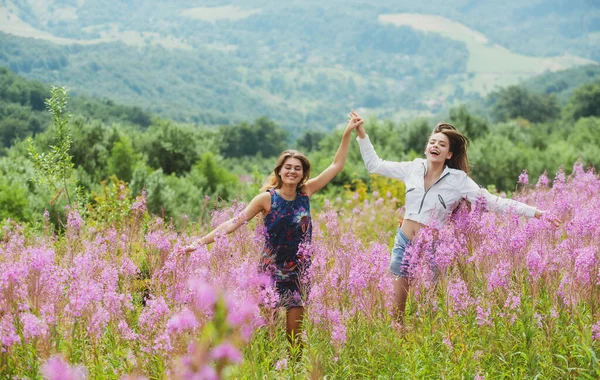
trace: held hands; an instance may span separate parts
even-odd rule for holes
[[[550,223],[556,227],[559,227],[561,223],[560,219],[556,217],[551,216],[547,215],[547,211],[537,209],[535,214],[534,217],[540,219],[544,216]]]
[[[348,116],[349,116],[348,123],[346,128],[346,132],[349,132],[356,129],[360,127],[362,127],[363,121],[363,119],[357,114],[353,111],[351,111]]]
[[[357,124],[356,130],[358,135],[361,139],[366,137],[366,133],[364,129],[363,123],[363,119],[353,110],[350,114],[351,119],[352,117],[356,118],[360,120],[360,124],[358,126]]]

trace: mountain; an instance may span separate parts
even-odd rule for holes
[[[176,2],[152,0],[0,0],[0,64],[22,75],[45,82],[69,87],[74,93],[108,98],[182,121],[207,124],[224,124],[254,119],[266,115],[290,130],[315,129],[327,130],[340,123],[350,108],[357,108],[377,116],[396,119],[430,114],[448,106],[485,95],[497,87],[515,83],[548,72],[600,62],[600,9],[589,0],[506,1],[430,1],[423,5],[413,1],[291,0],[276,2],[241,0],[233,4],[229,2],[180,0]]]

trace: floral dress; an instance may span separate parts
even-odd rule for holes
[[[295,199],[290,201],[284,199],[274,189],[270,189],[271,199],[271,210],[264,218],[265,232],[265,244],[261,264],[262,270],[271,275],[275,283],[280,299],[280,306],[293,307],[303,306],[302,296],[308,290],[300,284],[302,275],[310,263],[309,258],[304,254],[303,243],[310,243],[312,231],[309,197],[299,189]]]

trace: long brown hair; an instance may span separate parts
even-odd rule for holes
[[[440,122],[435,127],[432,133],[443,133],[449,139],[450,145],[449,150],[453,153],[451,158],[446,161],[446,165],[451,168],[463,170],[468,175],[470,175],[470,169],[467,154],[467,149],[470,143],[467,137],[458,131],[452,124],[444,122]]]
[[[300,188],[306,183],[310,176],[310,172],[311,166],[310,162],[307,157],[298,151],[292,149],[286,150],[281,153],[273,170],[267,180],[263,185],[260,192],[273,188],[277,189],[282,188],[283,182],[279,174],[281,169],[285,163],[289,158],[293,158],[297,159],[301,162],[303,170],[303,176],[297,187]]]

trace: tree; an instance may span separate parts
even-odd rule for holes
[[[114,175],[121,180],[127,182],[131,181],[134,169],[138,160],[138,156],[133,148],[131,141],[127,136],[122,135],[119,141],[115,143],[110,151],[110,155],[108,159],[108,171],[110,175]]]
[[[465,105],[458,107],[452,108],[449,113],[449,120],[454,125],[470,139],[473,140],[483,136],[489,132],[489,128],[486,120],[470,114]]]
[[[560,114],[560,108],[554,95],[542,95],[529,92],[527,89],[517,85],[513,85],[491,93],[488,98],[492,105],[491,113],[494,119],[498,121],[505,121],[518,118],[522,118],[534,123],[538,123],[558,118]]]
[[[309,152],[318,149],[320,143],[326,136],[326,132],[316,131],[305,131],[301,137],[297,140],[297,144],[300,149],[306,152]]]
[[[179,175],[183,174],[189,171],[198,158],[198,150],[197,146],[199,142],[196,134],[192,127],[177,125],[169,121],[159,120],[148,129],[148,133],[145,139],[144,150],[148,158],[148,164],[154,168],[161,168],[164,173],[168,175],[173,173]]]
[[[251,124],[244,123],[237,125],[221,127],[221,132],[223,135],[223,145],[220,152],[226,157],[232,158],[260,154],[264,157],[271,157],[279,155],[286,147],[288,140],[288,132],[284,130],[275,123],[267,118],[263,117],[256,120]]]
[[[565,115],[570,118],[576,121],[577,120],[584,117],[596,116],[600,116],[600,81],[593,83],[584,85],[576,89],[571,96],[565,109]]]
[[[228,171],[222,165],[221,166],[212,152],[207,152],[201,155],[201,159],[194,166],[191,174],[197,177],[199,175],[206,179],[207,189],[210,194],[216,194],[226,199],[228,199],[234,192],[234,188],[238,183],[237,177]]]

